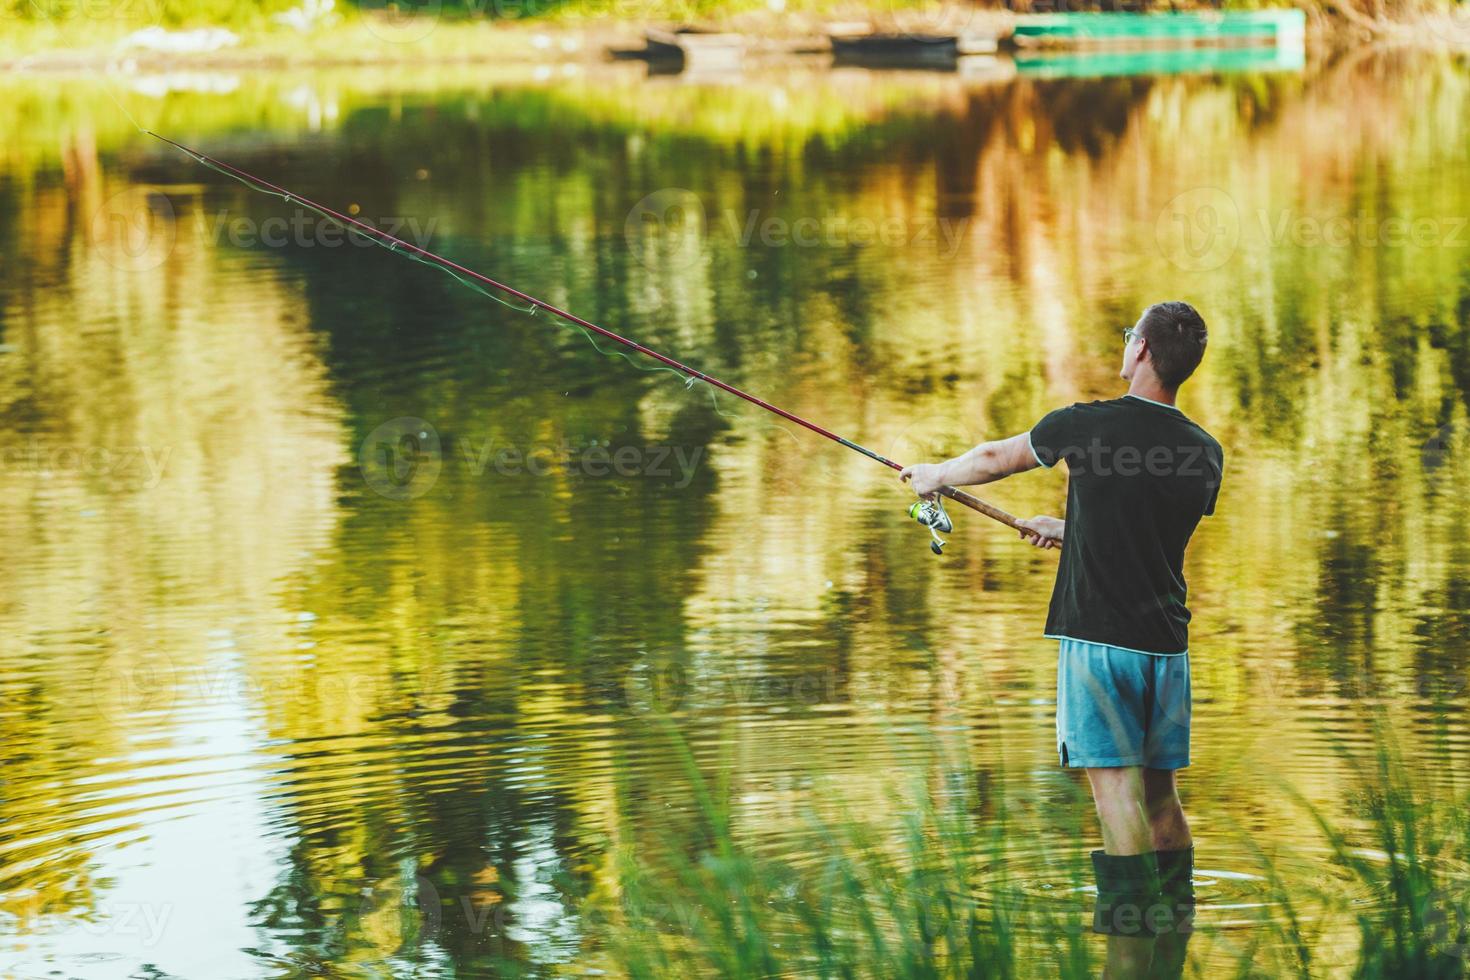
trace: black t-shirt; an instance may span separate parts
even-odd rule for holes
[[[1223,471],[1223,452],[1218,442],[1177,408],[1129,394],[1119,399],[1076,404],[1047,413],[1030,431],[1031,450],[1044,467],[1066,459],[1069,475],[1065,534],[1045,635],[1102,643],[1146,653],[1177,654],[1188,652],[1188,612],[1182,562],[1186,545],[1202,516],[1213,514]]]

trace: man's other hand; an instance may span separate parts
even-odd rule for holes
[[[1040,549],[1060,548],[1063,542],[1065,522],[1058,518],[1047,516],[1038,516],[1017,521],[1021,527],[1020,536]]]

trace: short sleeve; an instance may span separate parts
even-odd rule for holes
[[[1214,455],[1211,461],[1211,476],[1209,484],[1209,495],[1207,503],[1203,512],[1204,516],[1210,516],[1214,514],[1221,484],[1223,480],[1224,457],[1223,450],[1216,446]]]
[[[1076,405],[1053,410],[1037,422],[1027,434],[1033,456],[1042,467],[1051,468],[1063,457],[1067,449],[1078,445],[1075,435]]]

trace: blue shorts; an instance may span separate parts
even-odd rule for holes
[[[1191,694],[1188,654],[1156,655],[1061,637],[1059,645],[1056,714],[1058,752],[1062,767],[1102,767],[1143,766],[1159,769],[1178,769],[1189,765]]]

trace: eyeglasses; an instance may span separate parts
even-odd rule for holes
[[[1125,339],[1125,346],[1136,338],[1141,338],[1142,334],[1134,328],[1131,327],[1126,329],[1122,332]]]

